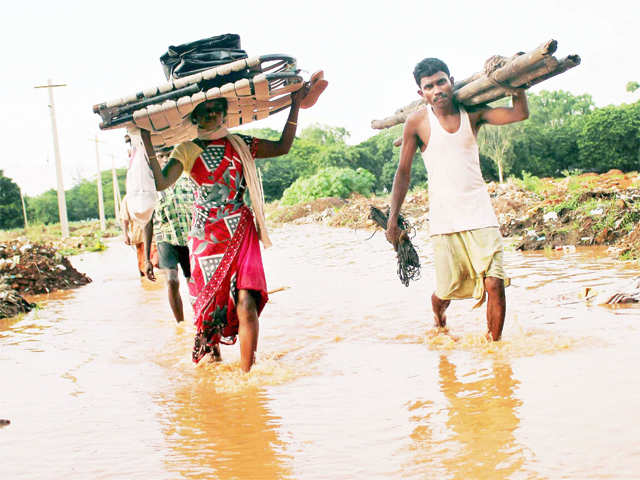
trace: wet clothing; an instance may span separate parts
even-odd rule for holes
[[[181,176],[174,185],[160,192],[153,216],[154,235],[156,243],[164,242],[172,245],[181,246],[187,246],[188,242],[188,236],[191,226],[193,204],[195,199],[194,190],[196,186],[193,181],[187,176]]]
[[[503,249],[499,226],[480,168],[478,147],[468,113],[459,105],[460,123],[457,132],[451,133],[443,128],[431,107],[427,105],[427,114],[430,124],[430,134],[427,147],[422,154],[429,180],[429,227],[433,245],[436,276],[436,296],[442,300],[475,298],[479,300],[475,307],[481,306],[485,299],[484,278],[488,276],[504,279],[506,287],[509,283],[503,268]]]
[[[188,279],[191,275],[190,270],[190,263],[188,246],[173,245],[167,242],[157,242],[158,258],[159,269],[177,270],[179,264],[182,269],[184,277]]]
[[[434,235],[431,238],[433,247],[436,276],[436,296],[443,300],[474,298],[479,300],[476,307],[482,304],[485,299],[485,290],[484,279],[488,276],[503,279],[507,287],[510,280],[506,277],[503,267],[503,253],[502,238],[497,226],[454,233]]]
[[[135,245],[144,242],[143,233],[143,227],[139,222],[135,221],[129,210],[128,205],[128,198],[126,194],[121,202],[120,213],[120,222],[128,222],[127,228],[127,232],[132,245]]]
[[[478,147],[467,112],[460,106],[460,125],[455,133],[448,133],[441,125],[430,106],[426,107],[431,129],[427,147],[422,154],[428,176],[429,214],[430,235],[443,234],[489,227],[498,227],[499,224],[490,201],[488,191],[480,170]]]
[[[220,139],[191,141],[180,143],[170,156],[183,164],[184,170],[197,184],[191,231],[189,237],[191,277],[188,284],[195,315],[196,335],[192,357],[196,363],[218,343],[231,344],[235,343],[238,331],[238,319],[236,309],[238,291],[243,289],[256,291],[257,311],[259,315],[268,299],[266,284],[258,238],[251,211],[245,204],[243,200],[246,184],[239,154],[226,136]],[[257,140],[249,136],[239,135],[249,148],[254,158]]]
[[[129,211],[126,194],[121,202],[120,213],[120,220],[122,223],[127,222],[127,231],[131,244],[136,250],[138,269],[141,277],[145,275],[146,258],[144,252],[144,237],[143,226],[133,218]],[[156,244],[152,241],[150,252],[150,259],[152,264],[156,267],[158,267],[158,254]]]

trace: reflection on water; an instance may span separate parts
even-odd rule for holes
[[[252,388],[236,394],[216,393],[211,381],[203,378],[184,386],[178,386],[176,391],[158,401],[163,405],[162,430],[172,451],[166,456],[167,470],[181,474],[181,478],[197,478],[238,479],[251,478],[280,479],[291,478],[286,465],[282,460],[283,442],[278,438],[276,425],[281,421],[269,412],[268,400],[262,391]]]
[[[514,390],[518,383],[513,377],[511,366],[494,362],[486,370],[474,371],[471,378],[466,378],[464,382],[458,378],[455,365],[442,355],[439,363],[440,387],[448,402],[448,417],[446,424],[453,434],[452,439],[457,445],[443,463],[455,479],[476,478],[506,478],[520,469],[524,461],[520,447],[515,440],[514,433],[520,423],[515,410],[522,402],[514,396]]]
[[[514,377],[510,365],[499,362],[483,362],[472,370],[460,374],[459,367],[443,354],[439,359],[438,370],[440,391],[444,396],[439,399],[421,399],[409,403],[410,420],[416,424],[411,434],[411,449],[414,454],[412,470],[424,471],[427,466],[431,472],[438,472],[438,477],[460,479],[508,478],[515,472],[520,471],[525,461],[523,447],[518,444],[514,434],[519,425],[519,420],[515,410],[523,403],[515,394],[519,383]]]
[[[248,375],[240,373],[238,346],[224,347],[222,364],[202,362],[195,367],[189,358],[194,330],[190,320],[176,326],[167,303],[163,279],[154,284],[135,276],[129,250],[115,241],[106,252],[73,258],[75,266],[95,280],[80,289],[35,298],[43,307],[19,319],[0,320],[0,366],[3,382],[0,398],[0,418],[12,421],[0,430],[0,479],[135,479],[218,478],[222,479],[431,478],[463,479],[502,478],[633,478],[640,469],[640,443],[633,427],[640,398],[638,331],[640,320],[639,307],[604,308],[585,304],[578,296],[584,286],[602,289],[638,274],[638,268],[615,263],[598,249],[551,255],[506,252],[506,262],[511,278],[503,343],[488,343],[484,338],[484,309],[472,310],[473,301],[454,302],[448,312],[449,325],[460,341],[433,332],[428,298],[433,288],[433,261],[428,238],[418,235],[423,267],[422,280],[405,289],[396,278],[394,256],[380,233],[368,241],[368,232],[301,226],[284,228],[274,233],[275,247],[263,252],[269,289],[287,288],[274,293],[261,318],[259,363]]]

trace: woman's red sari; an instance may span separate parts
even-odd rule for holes
[[[246,186],[240,157],[226,138],[217,140],[196,142],[203,150],[193,164],[190,173],[191,177],[197,184],[192,225],[189,241],[191,276],[188,285],[194,311],[197,330],[192,357],[196,363],[218,343],[231,344],[235,343],[238,330],[238,321],[236,306],[239,290],[256,291],[257,310],[259,315],[268,299],[266,284],[258,238],[251,210],[244,204],[243,197]],[[250,146],[251,154],[255,156],[256,139],[245,136],[240,137]]]

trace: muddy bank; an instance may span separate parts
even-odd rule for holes
[[[612,254],[622,259],[640,259],[640,177],[637,172],[624,173],[615,169],[604,174],[587,173],[558,179],[527,177],[523,180],[511,179],[504,184],[488,183],[488,190],[501,226],[503,236],[510,239],[515,248],[521,250],[566,249],[583,245],[608,245]],[[275,225],[283,223],[321,223],[331,226],[374,229],[375,225],[368,217],[371,204],[384,209],[390,204],[390,195],[369,198],[355,195],[346,200],[327,198],[292,206],[283,206],[275,202],[267,207],[268,221]],[[416,189],[407,195],[402,212],[416,228],[428,228],[428,197],[426,189]]]
[[[51,245],[16,240],[0,244],[0,318],[5,318],[30,311],[34,306],[22,297],[22,295],[32,295],[73,288],[90,283],[91,279],[84,274],[77,271],[71,264],[68,259],[59,252],[57,248]]]

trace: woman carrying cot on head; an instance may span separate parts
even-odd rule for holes
[[[298,110],[308,90],[307,84],[293,94],[289,116],[278,141],[270,141],[243,135],[232,135],[224,128],[228,102],[223,98],[207,101],[197,106],[191,114],[191,119],[198,127],[198,137],[192,141],[183,142],[174,149],[166,166],[162,169],[154,156],[149,132],[143,131],[142,136],[158,190],[162,190],[173,184],[183,172],[191,177],[197,185],[189,242],[191,277],[188,286],[194,310],[196,333],[192,358],[197,363],[208,353],[219,360],[219,343],[234,344],[238,334],[240,338],[241,367],[244,372],[249,371],[254,362],[257,348],[259,325],[258,317],[268,299],[266,283],[258,240],[268,247],[270,243],[264,224],[261,186],[257,178],[254,159],[280,156],[289,152],[296,133]],[[243,199],[248,187],[254,213],[245,204]],[[255,212],[258,229],[253,225]]]

